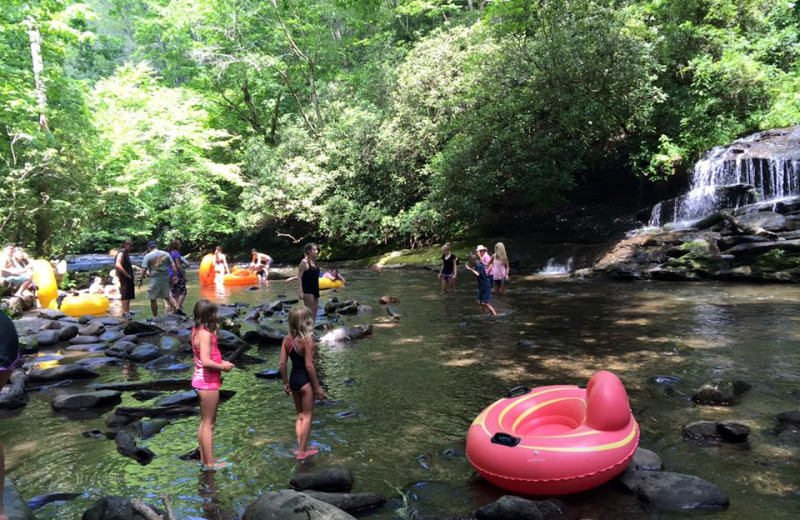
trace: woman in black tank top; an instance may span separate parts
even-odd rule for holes
[[[299,288],[298,297],[311,311],[313,319],[315,322],[319,301],[319,278],[320,270],[316,262],[318,251],[316,244],[310,243],[304,247],[304,258],[301,262],[298,269],[298,278]]]

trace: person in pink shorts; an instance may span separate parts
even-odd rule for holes
[[[223,460],[215,460],[213,453],[213,434],[219,402],[219,390],[221,386],[221,372],[227,372],[234,368],[234,364],[223,360],[218,346],[217,335],[219,328],[218,306],[205,298],[197,302],[194,308],[195,325],[191,332],[191,345],[194,356],[195,368],[192,380],[192,386],[196,391],[200,400],[201,419],[198,431],[198,438],[199,448],[203,470],[215,470],[229,465]]]

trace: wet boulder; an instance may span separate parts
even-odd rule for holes
[[[110,357],[93,357],[89,358],[85,358],[77,361],[76,364],[87,367],[112,366],[120,365],[122,363],[119,359]]]
[[[38,328],[41,330],[59,330],[64,327],[64,324],[58,321],[47,321]]]
[[[770,211],[765,211],[761,212],[753,213],[733,217],[735,224],[741,229],[749,233],[754,234],[764,231],[780,232],[781,231],[791,231],[793,228],[793,222],[782,215],[778,213]]]
[[[247,347],[248,345],[244,340],[232,332],[225,330],[220,330],[218,337],[218,346],[221,351],[234,351],[241,347]]]
[[[701,405],[724,406],[731,406],[735,404],[741,396],[751,388],[748,383],[741,381],[734,381],[718,379],[704,385],[692,396],[692,400],[696,403]]]
[[[98,323],[106,327],[121,327],[124,322],[120,319],[109,317],[102,317],[98,318],[94,318],[89,324]]]
[[[89,393],[85,393],[62,395],[55,397],[51,403],[54,410],[58,411],[73,410],[78,410],[96,408],[118,404],[122,401],[120,392],[106,390],[108,391],[98,391]]]
[[[95,385],[96,389],[106,390],[127,391],[150,390],[184,390],[191,389],[191,379],[159,379],[161,380],[124,382],[114,383],[108,383]]]
[[[98,373],[85,367],[75,364],[65,365],[57,366],[53,368],[33,370],[29,373],[28,377],[29,381],[35,383],[56,381],[68,379],[82,379],[98,377]]]
[[[349,513],[380,508],[385,504],[386,499],[379,495],[371,493],[333,493],[310,490],[305,490],[303,494],[324,502]]]
[[[270,520],[274,519],[289,520],[354,520],[353,516],[333,506],[305,494],[290,490],[268,491],[261,495],[258,500],[247,507],[244,514],[243,520]]]
[[[393,319],[399,319],[403,316],[402,315],[399,310],[396,307],[390,306],[386,308],[387,312],[388,315]]]
[[[35,338],[39,346],[48,346],[57,344],[60,340],[60,330],[45,330],[36,334]]]
[[[718,487],[698,477],[670,472],[640,471],[628,469],[617,479],[625,488],[634,493],[657,509],[663,511],[719,511],[729,508],[729,499]]]
[[[105,343],[89,343],[87,344],[80,344],[72,345],[66,348],[67,351],[88,352],[97,352],[104,351],[108,349],[108,345]]]
[[[141,321],[131,321],[126,324],[124,328],[124,332],[126,335],[153,334],[160,334],[164,332],[161,328],[156,325],[148,323]]]
[[[138,513],[131,500],[117,496],[110,496],[102,499],[97,502],[88,510],[82,515],[81,520],[149,520]],[[152,510],[163,517],[164,512],[157,508],[148,506]]]
[[[161,354],[160,349],[155,345],[149,343],[145,343],[139,345],[130,352],[128,359],[138,362],[144,362],[152,360],[160,356]]]
[[[349,469],[341,466],[335,466],[329,468],[310,472],[296,473],[292,478],[289,483],[292,488],[299,491],[309,490],[339,492],[340,491],[348,491],[352,488],[353,482],[352,474]]]
[[[79,334],[86,336],[97,336],[104,333],[106,331],[105,327],[102,323],[94,321],[80,328],[79,329]]]
[[[59,320],[68,316],[64,313],[59,310],[53,309],[41,309],[38,311],[40,316],[43,318],[51,320]]]
[[[144,401],[156,398],[162,396],[163,392],[144,390],[140,390],[131,395],[133,398],[139,401]]]
[[[659,455],[649,450],[637,446],[633,457],[628,467],[635,470],[650,471],[663,471],[663,462]]]
[[[160,397],[155,403],[155,405],[160,407],[181,406],[195,406],[199,404],[199,398],[196,392],[194,390],[188,391],[180,392]],[[220,400],[224,401],[229,399],[235,395],[237,391],[225,389],[220,389],[219,394]]]
[[[359,302],[355,300],[339,301],[335,298],[326,303],[325,308],[325,312],[328,314],[357,314]]]
[[[106,424],[109,428],[116,429],[121,428],[133,423],[137,420],[136,418],[128,415],[118,414],[116,410],[115,410],[109,414],[106,419]]]
[[[381,296],[379,299],[379,303],[383,305],[399,303],[399,299],[393,296],[387,295],[385,296]]]
[[[778,424],[776,431],[779,435],[784,433],[795,434],[800,433],[800,410],[793,410],[778,414],[776,417]]]
[[[564,510],[560,505],[552,501],[541,501],[531,500],[516,496],[505,495],[498,500],[479,509],[475,513],[476,520],[542,520],[562,514]]]
[[[255,376],[260,379],[277,380],[281,378],[279,370],[274,369],[266,369],[268,370],[261,371],[256,373]]]
[[[131,343],[139,343],[139,336],[134,334],[134,335],[127,334],[122,336],[116,340],[113,341],[113,343],[121,342],[123,341]]]
[[[11,479],[6,477],[4,483],[4,487],[2,491],[3,495],[3,504],[5,512],[9,519],[14,520],[35,520],[35,517],[30,509],[22,499],[14,483]]]
[[[107,331],[98,335],[97,339],[102,342],[112,343],[117,341],[124,337],[123,333],[120,331]]]
[[[683,431],[683,437],[688,440],[702,442],[721,442],[736,443],[745,442],[750,433],[750,428],[745,425],[733,422],[697,421],[684,426]]]
[[[268,326],[262,325],[254,330],[249,330],[244,333],[243,337],[246,342],[251,344],[270,345],[280,345],[286,335],[286,333],[277,329],[272,328]]]
[[[71,345],[75,345],[88,344],[98,343],[99,341],[98,337],[94,336],[79,335],[70,339],[69,342]]]
[[[162,418],[156,418],[144,421],[140,420],[135,421],[125,426],[125,431],[138,438],[147,439],[160,432],[164,428],[170,424],[169,420]]]
[[[28,403],[29,397],[26,388],[27,375],[24,370],[16,369],[11,373],[9,384],[6,384],[0,391],[0,410],[11,410],[23,407]]]
[[[146,465],[151,462],[155,455],[152,451],[147,448],[139,447],[134,438],[128,431],[123,430],[118,433],[115,440],[117,445],[117,451],[124,456],[132,458],[142,465]]]
[[[333,343],[350,341],[363,338],[372,333],[373,326],[371,325],[360,325],[349,327],[343,327],[337,328],[327,333],[320,338],[320,342],[327,343]]]
[[[163,336],[159,342],[160,347],[165,350],[170,350],[180,348],[181,344],[182,344],[180,340],[175,337],[171,336]]]

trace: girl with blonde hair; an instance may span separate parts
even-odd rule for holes
[[[441,292],[444,293],[449,285],[451,292],[455,292],[455,280],[457,276],[458,259],[456,255],[452,254],[449,243],[445,243],[441,249],[442,254],[441,259],[442,263],[438,277],[441,281]]]
[[[310,436],[315,396],[318,400],[326,397],[318,379],[314,364],[314,355],[313,332],[314,322],[312,312],[308,307],[298,307],[291,310],[289,314],[289,334],[284,338],[281,349],[280,370],[285,392],[293,397],[297,414],[295,427],[297,439],[297,446],[296,459],[301,460],[318,453],[319,449],[307,447]],[[290,373],[287,378],[287,358],[291,359],[292,365]]]
[[[508,257],[505,246],[501,241],[495,244],[494,253],[491,258],[493,284],[495,292],[499,294],[503,294],[506,292],[506,288],[509,278],[510,267]]]

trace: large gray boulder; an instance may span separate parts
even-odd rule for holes
[[[729,505],[729,501],[726,495],[716,486],[698,477],[670,472],[640,471],[627,469],[618,479],[628,490],[638,494],[640,498],[662,511],[717,511],[727,509]]]
[[[265,493],[255,502],[247,507],[244,514],[243,520],[354,520],[353,516],[333,506],[305,494],[290,490],[279,490]]]
[[[52,406],[56,411],[69,410],[77,410],[102,407],[105,406],[119,404],[121,401],[121,393],[116,391],[105,390],[88,393],[62,395],[55,397],[52,402]]]
[[[232,332],[225,330],[220,330],[218,336],[218,346],[221,351],[234,351],[241,347],[247,347],[248,345],[244,340]]]
[[[82,520],[148,520],[136,512],[132,506],[130,500],[119,496],[110,496],[102,499],[97,502],[81,516]],[[160,515],[164,512],[151,506],[149,506]]]
[[[10,520],[35,520],[35,516],[20,495],[13,481],[6,477],[3,490],[3,506],[6,514]]]
[[[28,378],[30,382],[44,382],[57,381],[67,379],[81,379],[99,377],[98,373],[85,367],[75,364],[63,365],[48,369],[44,369],[32,370],[29,374]]]

